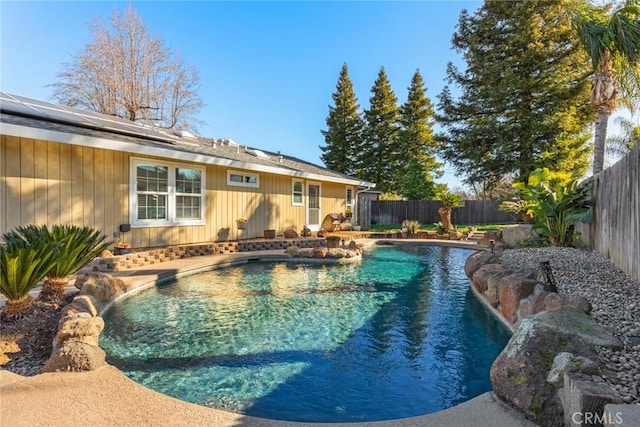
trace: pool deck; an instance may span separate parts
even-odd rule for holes
[[[0,369],[0,426],[159,426],[271,427],[280,426],[346,426],[350,427],[373,426],[379,427],[446,426],[494,426],[499,427],[536,426],[520,414],[497,399],[491,391],[455,407],[429,415],[385,422],[347,423],[339,424],[295,423],[256,418],[200,406],[175,399],[148,389],[134,382],[112,366],[106,366],[95,371],[75,373],[49,373],[25,377]],[[236,264],[256,259],[283,258],[283,251],[277,250],[196,257],[171,261],[134,270],[112,273],[124,280],[129,287],[142,288],[152,285],[157,281],[208,269],[213,265]],[[392,239],[386,243],[437,244],[474,249],[485,249],[472,242],[455,242],[431,240],[402,240]],[[377,239],[358,241],[364,244],[385,243]]]
[[[314,423],[294,423],[256,418],[209,408],[181,401],[142,387],[126,377],[114,367],[106,366],[95,371],[78,373],[50,373],[29,377],[23,377],[0,369],[0,425],[16,427],[29,426],[92,426],[190,426],[235,427],[320,426]],[[535,426],[494,397],[492,393],[486,393],[455,407],[429,415],[386,422],[331,424],[324,425],[356,427],[364,426],[395,427],[412,427],[421,426],[500,427]]]

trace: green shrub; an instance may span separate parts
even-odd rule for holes
[[[11,245],[4,245],[0,247],[0,291],[7,299],[7,312],[14,314],[18,314],[26,310],[31,303],[31,299],[28,295],[29,291],[40,282],[53,267],[53,263],[50,262],[54,255],[54,253],[46,251],[43,247],[31,247]]]
[[[107,238],[98,231],[88,227],[80,227],[73,225],[53,225],[50,231],[46,225],[37,226],[33,225],[19,227],[2,236],[7,245],[12,248],[29,247],[50,252],[55,255],[48,261],[51,265],[44,283],[42,296],[52,300],[61,299],[64,295],[68,276],[76,272],[97,256],[112,243],[103,241]]]
[[[452,231],[451,228],[446,228],[442,222],[443,221],[438,221],[440,222],[434,223],[438,234],[447,234],[451,232]]]
[[[402,227],[403,229],[407,229],[407,232],[411,234],[415,234],[420,227],[421,224],[416,220],[411,220],[405,219],[402,223]]]
[[[502,211],[514,213],[518,215],[518,220],[527,223],[533,218],[528,213],[532,207],[532,202],[525,200],[519,200],[515,201],[503,201],[500,205],[498,209]]]
[[[522,182],[513,184],[514,188],[520,190],[524,200],[530,203],[529,214],[533,215],[535,223],[534,228],[540,235],[546,237],[552,246],[567,246],[571,244],[575,235],[574,226],[577,221],[588,223],[592,220],[589,211],[594,202],[589,197],[591,183],[581,186],[580,187],[577,176],[550,172],[547,168],[536,170],[529,178],[527,183]]]

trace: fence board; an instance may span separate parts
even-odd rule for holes
[[[590,179],[592,184],[591,196],[595,201],[595,205],[592,210],[593,220],[591,224],[578,224],[576,228],[581,234],[582,241],[592,249],[607,257],[615,264],[637,281],[640,281],[640,146],[636,146],[633,150],[615,164]]]
[[[405,219],[416,220],[423,224],[437,223],[440,219],[438,210],[443,204],[439,201],[370,201],[370,223],[383,225],[394,224],[401,224]],[[493,200],[467,200],[463,208],[453,208],[452,213],[452,223],[463,225],[501,223],[512,223],[518,219],[511,213],[499,211],[498,207],[501,202]],[[364,216],[361,217],[364,227]]]

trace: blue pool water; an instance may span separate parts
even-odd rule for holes
[[[282,263],[253,263],[195,275],[152,288],[114,305],[105,315],[106,326],[99,343],[108,354],[107,360],[137,382],[162,393],[194,403],[272,419],[314,422],[342,422],[386,420],[421,415],[448,408],[490,390],[489,366],[508,341],[509,332],[486,312],[472,294],[462,267],[471,250],[432,246],[404,248],[381,247],[366,252],[360,265],[328,266]]]

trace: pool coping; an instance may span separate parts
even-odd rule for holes
[[[134,382],[113,366],[107,366],[90,372],[70,373],[65,372],[40,374],[32,377],[23,377],[0,369],[1,423],[15,426],[41,424],[56,425],[74,425],[137,424],[242,426],[350,426],[354,427],[375,426],[385,427],[398,426],[403,427],[447,424],[470,426],[535,426],[521,414],[497,399],[492,392],[485,393],[459,405],[434,413],[421,416],[390,421],[335,423],[299,423],[257,418],[189,403],[163,395]],[[157,284],[196,273],[256,261],[278,260],[306,262],[310,259],[285,257],[281,250],[272,250],[196,257],[170,261],[158,266],[146,266],[139,269],[111,273],[125,282],[128,292],[116,299],[103,309],[101,313],[113,303]],[[484,247],[471,242],[441,241],[430,239],[369,239],[360,243],[366,245],[432,245],[484,250]],[[75,416],[69,410],[70,406],[92,409]]]

